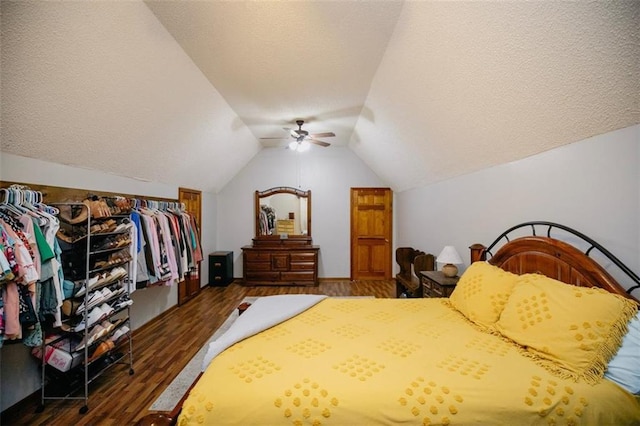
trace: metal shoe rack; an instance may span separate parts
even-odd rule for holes
[[[71,224],[60,218],[61,231],[64,238],[57,238],[62,251],[61,257],[65,280],[75,281],[73,296],[65,301],[68,315],[62,313],[62,326],[46,330],[40,353],[42,361],[41,390],[41,403],[35,412],[43,412],[46,400],[68,399],[83,400],[85,404],[79,409],[80,415],[88,412],[89,384],[116,364],[125,364],[128,357],[129,375],[133,375],[133,348],[130,326],[130,307],[132,302],[129,297],[128,277],[131,259],[123,255],[129,251],[130,221],[128,214],[93,217],[90,205],[82,203],[59,203],[54,205],[59,208],[80,211],[83,218],[86,213],[86,219]],[[77,312],[80,306],[85,306],[81,313]]]

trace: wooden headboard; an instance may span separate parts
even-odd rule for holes
[[[636,285],[627,290],[623,287],[597,262],[589,256],[589,252],[595,248],[602,253],[631,277],[634,282],[638,284],[638,277],[605,249],[587,237],[564,226],[547,222],[529,222],[510,229],[512,231],[520,227],[536,225],[549,226],[548,235],[553,227],[558,227],[580,237],[592,245],[585,253],[566,242],[554,238],[535,235],[520,237],[511,241],[503,234],[488,248],[480,244],[471,245],[471,262],[486,260],[490,263],[508,271],[518,274],[531,273],[540,273],[552,278],[572,285],[588,287],[599,287],[613,293],[622,295],[638,302],[636,298],[631,295],[630,291],[640,286]],[[504,237],[508,242],[487,260],[487,254],[491,254],[491,248]]]

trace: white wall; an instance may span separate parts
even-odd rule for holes
[[[57,163],[110,171],[122,176],[140,177],[153,182],[162,182],[215,193],[260,149],[260,143],[238,119],[237,115],[143,1],[25,1],[0,3],[1,69],[0,114],[2,132],[1,151]]]
[[[298,153],[281,148],[264,149],[218,193],[218,238],[217,245],[219,250],[232,250],[234,254],[234,277],[242,277],[242,246],[251,244],[255,235],[254,222],[254,191],[279,186],[289,186],[305,190],[311,190],[312,197],[311,226],[311,234],[314,244],[320,246],[319,277],[324,278],[344,278],[350,276],[350,187],[382,187],[386,185],[348,148],[334,146],[327,148],[313,146],[309,152]]]
[[[149,197],[178,198],[178,187],[164,184],[142,181],[108,174],[98,171],[67,166],[4,153],[0,153],[0,180],[111,192],[144,195]],[[4,346],[0,352],[1,383],[0,396],[0,411],[7,408],[36,390],[40,387],[40,379],[36,362],[24,345],[17,344]],[[168,309],[177,304],[177,285],[168,287],[152,287],[135,291],[132,295],[131,323],[134,330]],[[201,285],[206,285],[208,266],[205,254],[215,250],[216,232],[216,195],[202,192],[202,243],[205,260],[202,264]]]
[[[437,255],[445,245],[454,245],[468,266],[469,260],[468,247],[474,243],[490,244],[498,235],[513,225],[534,220],[543,220],[563,224],[581,232],[601,244],[636,272],[640,271],[640,126],[636,125],[568,145],[527,158],[396,195],[397,246],[412,246]],[[618,279],[617,271],[610,269],[611,273]]]

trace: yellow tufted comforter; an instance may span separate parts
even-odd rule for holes
[[[506,425],[553,424],[615,425],[640,424],[640,400],[605,378],[595,385],[559,378],[520,353],[515,345],[498,336],[481,331],[450,306],[448,299],[341,299],[327,298],[292,318],[232,345],[214,358],[185,402],[177,424],[232,425],[369,425],[378,424],[453,425],[502,424]]]

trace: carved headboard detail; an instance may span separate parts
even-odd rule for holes
[[[540,273],[552,278],[572,285],[588,287],[596,286],[606,290],[639,301],[631,295],[631,291],[640,288],[640,279],[632,271],[605,249],[586,236],[564,226],[547,222],[529,222],[512,228],[503,234],[487,248],[480,244],[471,245],[471,261],[487,260],[487,254],[491,254],[491,249],[503,238],[508,241],[494,254],[487,261],[508,271],[519,274],[530,273]],[[591,245],[586,253],[565,242],[554,238],[535,235],[535,225],[549,226],[548,236],[552,227],[558,227],[579,237]],[[626,290],[598,262],[588,255],[594,248],[598,250],[629,276],[636,285]],[[534,236],[520,237],[511,241],[507,237],[508,232],[523,226],[532,226]]]

